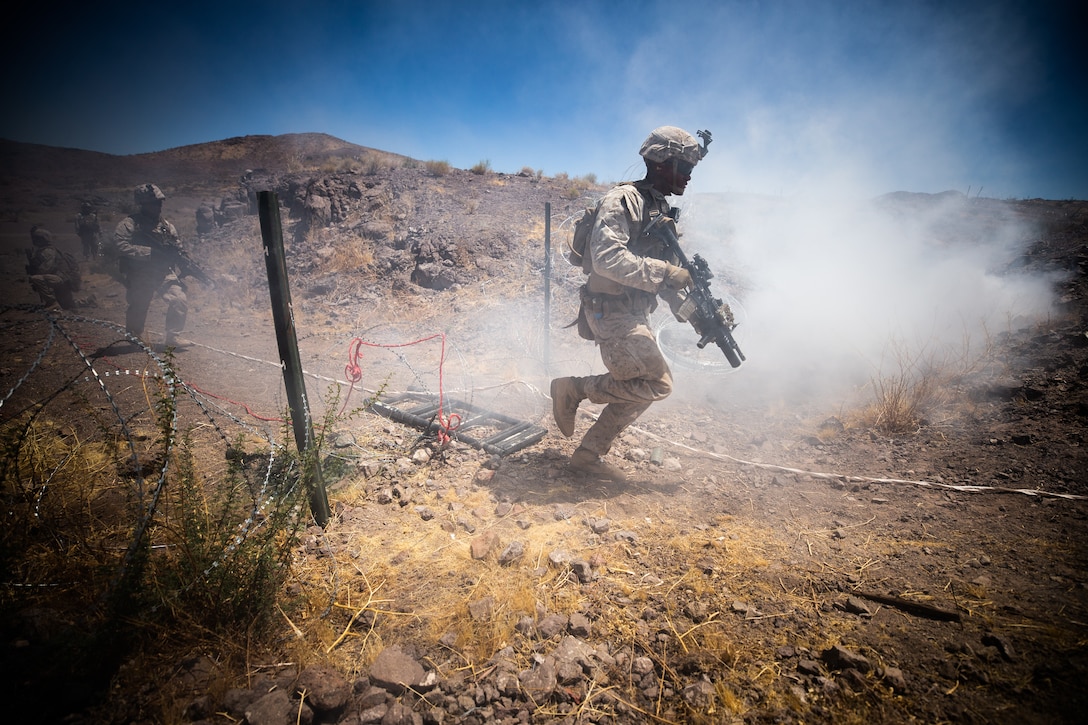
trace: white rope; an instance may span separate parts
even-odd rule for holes
[[[1007,493],[1015,493],[1033,496],[1060,498],[1070,500],[1088,500],[1088,496],[1053,492],[1036,489],[954,484],[920,480],[875,477],[814,471],[772,464],[750,461],[723,454],[719,454],[699,449],[674,441],[633,425],[633,429],[676,447],[707,457],[762,469],[809,476],[815,478],[848,482],[890,484],[905,484],[928,488],[952,490],[967,493],[982,493],[986,492]]]
[[[756,462],[695,448],[632,425],[632,429],[675,447],[709,458],[772,471],[808,476],[819,479],[858,483],[899,484],[911,485],[925,488],[949,490],[965,493],[1009,493],[1069,500],[1087,500],[1088,496],[1053,492],[1037,489],[940,483],[932,481],[892,478],[875,477],[807,470],[774,464]],[[193,344],[224,354],[280,368],[279,363],[260,359],[190,341]],[[313,378],[346,385],[351,383],[303,371]],[[532,385],[526,384],[530,390],[541,392],[542,398],[551,399]],[[597,416],[588,411],[578,411],[596,421]]]

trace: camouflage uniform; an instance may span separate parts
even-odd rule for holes
[[[593,269],[582,292],[587,321],[600,350],[607,373],[585,378],[582,383],[585,396],[592,403],[607,404],[597,421],[584,436],[580,445],[601,456],[607,453],[616,437],[654,402],[665,398],[672,392],[672,375],[650,327],[649,315],[657,308],[657,292],[671,296],[672,291],[663,288],[668,263],[676,263],[675,259],[665,259],[659,237],[644,238],[640,236],[643,220],[660,213],[668,214],[669,206],[666,197],[645,183],[615,187],[604,197],[590,241]]]
[[[77,307],[74,295],[77,286],[68,278],[65,266],[62,262],[59,250],[52,246],[52,235],[47,229],[36,226],[31,229],[31,238],[34,248],[26,250],[28,263],[26,269],[32,289],[37,293],[43,305],[49,307],[56,305],[67,310]]]
[[[120,221],[114,233],[115,252],[119,259],[119,269],[127,291],[126,329],[133,335],[142,337],[151,300],[157,295],[167,304],[166,323],[166,345],[174,345],[178,334],[184,329],[188,308],[185,286],[174,271],[178,253],[185,253],[174,225],[149,209],[149,204],[161,203],[166,197],[154,184],[146,184],[136,188],[135,200],[142,210]]]
[[[97,214],[89,203],[83,203],[75,221],[75,229],[81,240],[84,258],[90,261],[99,255],[100,225]]]
[[[570,462],[572,468],[605,478],[622,479],[622,474],[600,461],[622,431],[635,421],[653,402],[666,398],[672,391],[672,374],[654,336],[648,317],[656,309],[659,295],[675,310],[683,300],[682,293],[672,287],[670,276],[687,273],[677,267],[678,259],[666,253],[658,235],[647,237],[640,234],[644,225],[661,214],[669,215],[670,209],[666,196],[647,178],[635,183],[617,185],[602,198],[587,249],[593,268],[581,290],[582,306],[580,313],[599,348],[607,373],[579,378],[559,378],[552,381],[553,412],[563,435],[572,436],[577,405],[584,399],[605,406],[597,421],[587,430]],[[674,127],[662,127],[653,131],[640,152],[649,162],[660,163],[676,158],[693,165],[706,153],[689,133]]]

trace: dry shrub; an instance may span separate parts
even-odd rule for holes
[[[9,516],[0,536],[0,556],[9,581],[19,582],[19,588],[4,588],[6,606],[20,600],[66,612],[88,611],[108,585],[111,572],[108,565],[120,563],[116,552],[127,546],[136,505],[131,486],[117,476],[114,462],[121,449],[104,443],[85,444],[50,421],[38,419],[20,431],[7,430],[22,439],[7,438],[5,442],[8,453],[3,465],[3,496]]]
[[[375,256],[373,245],[367,240],[359,237],[354,237],[339,241],[332,249],[332,253],[322,266],[322,271],[326,273],[353,273],[368,270],[374,266]]]
[[[367,175],[376,175],[392,168],[393,164],[389,159],[381,155],[373,153],[368,153],[363,155],[360,161],[360,167],[363,173]]]
[[[425,170],[431,175],[435,177],[441,177],[447,175],[451,169],[449,162],[444,160],[429,160],[424,163]]]
[[[901,341],[892,339],[887,352],[871,382],[873,401],[859,416],[862,424],[891,435],[911,433],[928,422],[927,418],[935,409],[956,400],[962,382],[970,376],[989,370],[995,366],[995,347],[992,339],[987,333],[982,351],[973,351],[969,335],[964,336],[958,349],[943,348],[931,350],[924,345],[916,352]]]
[[[915,361],[900,359],[898,369],[889,374],[878,376],[872,380],[875,399],[869,412],[869,422],[872,427],[889,434],[900,434],[912,432],[919,427],[923,412],[933,404],[940,389],[940,370],[928,364],[917,365]]]

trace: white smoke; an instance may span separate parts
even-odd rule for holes
[[[840,395],[907,361],[957,359],[978,355],[1002,333],[1045,318],[1051,310],[1053,279],[1016,272],[1016,263],[1034,232],[1000,203],[947,192],[939,195],[890,195],[881,199],[852,202],[822,198],[781,199],[740,195],[705,195],[691,199],[682,224],[688,254],[701,253],[716,273],[715,292],[734,295],[743,307],[745,321],[735,334],[748,359],[729,383],[754,395]]]

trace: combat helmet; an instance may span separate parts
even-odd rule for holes
[[[30,234],[32,242],[35,246],[42,247],[46,246],[52,243],[53,240],[51,232],[47,229],[39,225],[33,225],[30,231]]]
[[[710,136],[709,132],[700,132],[700,136],[704,137],[707,143],[701,146],[694,136],[679,127],[671,126],[663,126],[653,130],[642,145],[639,154],[650,162],[657,163],[666,161],[672,158],[678,158],[695,166],[706,154]]]
[[[137,204],[143,204],[157,201],[165,200],[165,195],[156,185],[148,183],[138,186],[134,191],[134,199]]]

